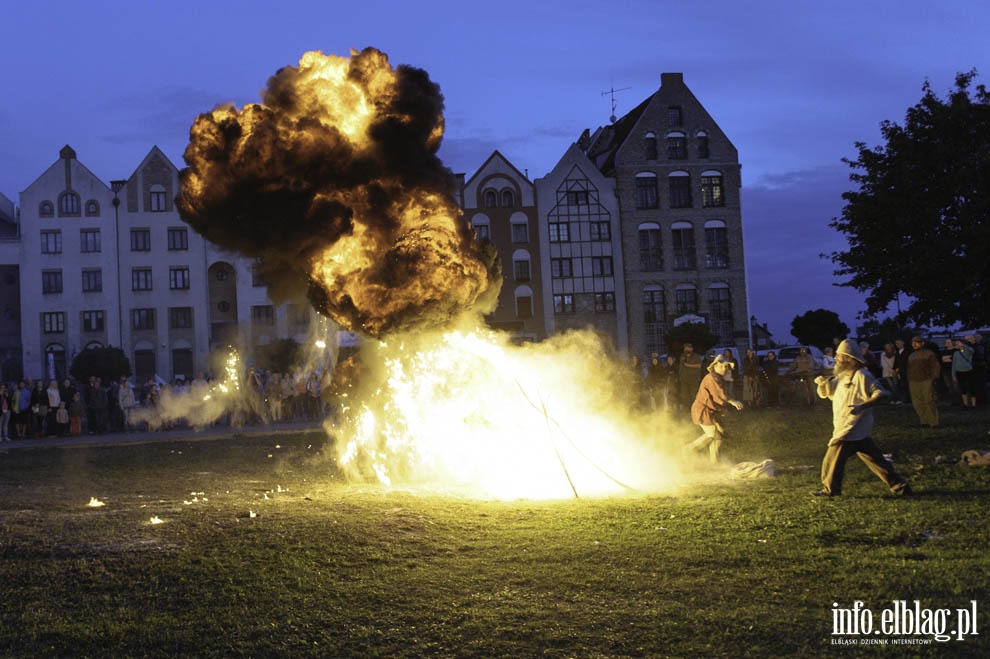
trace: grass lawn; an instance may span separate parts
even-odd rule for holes
[[[990,582],[990,468],[934,464],[936,456],[990,448],[990,410],[944,412],[944,428],[922,431],[909,407],[878,408],[875,438],[911,482],[917,496],[895,499],[859,461],[849,462],[844,497],[828,500],[812,498],[831,422],[823,404],[813,410],[748,411],[730,416],[727,452],[731,460],[776,460],[777,478],[757,481],[714,480],[668,496],[642,494],[604,499],[499,502],[470,500],[342,483],[325,451],[329,440],[315,434],[97,447],[12,450],[0,454],[0,657],[127,657],[180,656],[447,657],[990,656],[987,586]],[[952,609],[945,632],[955,631],[958,610],[978,605],[977,635],[935,643],[932,633],[904,636],[881,634],[869,638],[923,641],[931,645],[833,645],[833,639],[861,641],[862,636],[833,637],[833,603],[850,609],[860,599],[878,626],[895,599],[929,610]],[[106,505],[88,507],[93,496]]]

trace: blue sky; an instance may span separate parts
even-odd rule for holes
[[[447,130],[440,154],[451,169],[471,175],[496,148],[533,179],[545,175],[583,129],[606,124],[612,108],[604,90],[630,88],[615,95],[620,116],[658,89],[661,72],[683,72],[685,81],[737,147],[743,167],[743,213],[751,312],[768,324],[778,340],[788,340],[791,318],[814,308],[831,309],[855,330],[862,296],[836,284],[831,263],[817,255],[844,248],[844,240],[827,226],[842,210],[841,192],[852,188],[842,158],[855,156],[854,141],[879,144],[881,120],[902,121],[907,108],[919,102],[926,79],[941,97],[951,88],[956,73],[976,68],[987,83],[990,7],[983,3],[948,0],[935,4],[916,0],[803,2],[726,2],[545,0],[541,2],[305,2],[300,0],[219,2],[177,0],[170,3],[40,0],[5,4],[0,15],[0,191],[12,200],[57,159],[60,147],[70,143],[83,163],[104,181],[127,177],[154,144],[180,167],[192,119],[222,102],[255,103],[269,76],[312,49],[339,55],[371,45],[388,54],[393,65],[408,64],[425,69],[445,94]]]

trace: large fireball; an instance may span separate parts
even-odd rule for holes
[[[495,258],[479,249],[453,197],[453,177],[436,155],[443,132],[443,96],[424,71],[408,66],[391,67],[385,54],[370,48],[346,58],[307,52],[296,67],[285,67],[271,77],[259,103],[239,109],[227,104],[199,116],[191,129],[177,206],[183,218],[209,241],[259,259],[273,299],[282,300],[305,293],[319,311],[348,329],[378,338],[392,331],[442,324],[468,307],[487,310],[496,300],[499,279]]]

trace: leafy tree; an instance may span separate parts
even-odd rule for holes
[[[70,374],[77,382],[84,383],[92,376],[100,378],[105,384],[124,376],[130,376],[132,372],[130,362],[123,350],[116,347],[109,346],[100,348],[88,348],[80,352],[73,361],[70,367]]]
[[[867,317],[883,312],[904,293],[910,305],[897,320],[923,325],[990,325],[990,96],[983,84],[970,91],[976,72],[957,74],[954,88],[945,100],[938,98],[926,81],[921,102],[907,110],[904,126],[885,120],[879,125],[886,144],[872,149],[857,141],[858,158],[844,161],[854,170],[849,177],[860,189],[842,194],[846,203],[840,218],[833,218],[829,226],[847,235],[849,251],[831,253],[831,261],[838,266],[835,274],[849,278],[840,284],[867,293]]]
[[[718,343],[719,337],[711,332],[706,323],[684,323],[673,328],[665,334],[665,341],[670,354],[677,355],[682,351],[684,343],[692,343],[696,353],[703,354]]]
[[[846,338],[850,331],[849,327],[841,321],[837,313],[823,309],[817,309],[795,317],[791,324],[791,333],[797,340],[799,344],[821,347],[831,346],[834,338]]]

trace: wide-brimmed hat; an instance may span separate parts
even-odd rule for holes
[[[717,364],[723,363],[727,365],[731,368],[734,367],[734,363],[726,359],[723,354],[718,354],[712,359],[711,363],[707,367],[708,371],[712,371]]]
[[[854,359],[863,364],[865,364],[865,360],[861,348],[856,342],[847,339],[843,341],[842,340],[836,349],[836,355],[845,355]]]

